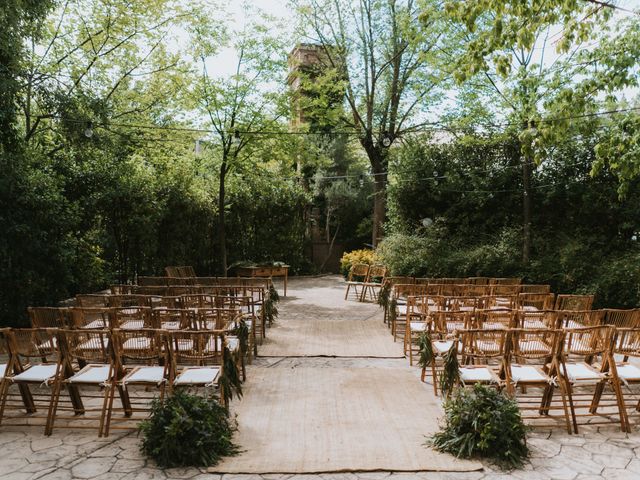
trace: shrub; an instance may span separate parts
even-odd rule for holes
[[[471,389],[465,388],[456,388],[451,397],[444,402],[445,418],[445,426],[430,438],[429,442],[436,450],[449,453],[461,458],[481,457],[490,459],[503,468],[519,467],[528,456],[529,452],[526,442],[527,427],[523,423],[517,403],[514,399],[491,387],[477,384]]]
[[[237,428],[234,422],[230,419],[227,409],[221,405],[215,397],[205,398],[178,390],[172,395],[162,400],[156,399],[153,403],[150,417],[141,423],[140,430],[143,436],[142,451],[156,461],[161,468],[193,466],[204,467],[217,464],[222,457],[238,454],[239,448],[232,441],[232,437]]]
[[[379,258],[375,251],[368,249],[360,249],[344,253],[340,261],[340,268],[341,272],[346,278],[352,265],[359,263],[364,263],[370,265],[379,263]]]

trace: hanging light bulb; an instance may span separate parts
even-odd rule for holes
[[[385,131],[383,134],[381,141],[382,146],[386,148],[390,147],[392,143],[393,140],[391,136],[388,131]]]
[[[90,138],[92,138],[94,133],[93,130],[93,125],[91,121],[88,121],[85,129],[83,133],[84,133],[85,137]]]
[[[359,186],[362,188],[364,185],[364,176],[365,175],[361,174],[359,176]]]

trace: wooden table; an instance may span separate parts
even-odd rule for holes
[[[254,277],[263,277],[267,278],[276,277],[284,277],[284,296],[287,296],[287,286],[289,265],[284,265],[280,266],[262,266],[240,267],[236,267],[236,274],[239,278],[241,276]]]

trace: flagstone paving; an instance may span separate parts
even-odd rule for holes
[[[140,440],[135,432],[113,434],[107,439],[98,439],[93,431],[55,431],[51,437],[43,437],[41,427],[0,427],[0,480],[57,480],[80,479],[117,480],[187,479],[198,480],[399,480],[410,479],[433,480],[480,480],[503,479],[540,480],[544,479],[565,480],[636,480],[640,478],[640,429],[636,426],[631,434],[622,433],[614,426],[584,426],[580,435],[568,435],[563,429],[547,430],[537,429],[530,434],[528,442],[532,452],[529,462],[520,470],[503,472],[487,464],[483,471],[462,473],[417,472],[413,473],[379,472],[301,475],[265,474],[261,475],[209,474],[203,469],[161,469],[142,455],[139,449]],[[283,362],[293,369],[302,362],[315,362],[316,366],[369,366],[373,368],[380,366],[409,367],[405,359],[347,358],[258,358],[250,368],[267,368],[277,362],[281,367]],[[319,284],[325,285],[330,279],[290,279],[290,286],[299,288],[298,294]],[[280,304],[282,310],[296,307],[284,301]],[[336,316],[340,314],[342,303],[335,303]]]

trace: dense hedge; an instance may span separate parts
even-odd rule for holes
[[[391,233],[378,251],[393,273],[424,276],[523,276],[527,282],[549,283],[557,293],[590,292],[596,294],[596,306],[633,307],[640,305],[640,246],[637,239],[640,228],[640,191],[636,183],[625,199],[618,199],[616,181],[607,174],[592,178],[589,173],[593,157],[592,142],[581,138],[557,147],[553,156],[536,169],[533,180],[533,245],[531,261],[526,265],[521,262],[522,228],[522,200],[518,150],[509,138],[496,137],[491,139],[467,138],[446,144],[431,144],[423,140],[413,140],[397,151],[389,197],[390,211],[389,229]]]

